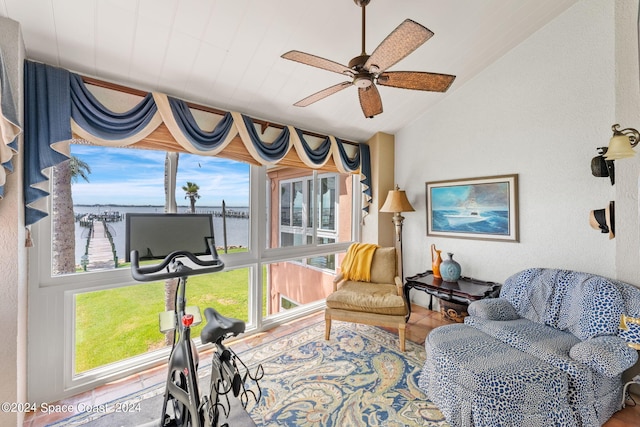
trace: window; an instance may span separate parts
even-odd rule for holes
[[[319,230],[330,233],[337,233],[336,220],[336,195],[337,175],[333,176],[323,177],[319,178],[320,184],[320,191],[318,195],[319,202],[318,207],[318,211],[320,219]]]
[[[268,249],[280,253],[284,253],[282,261],[266,263],[268,279],[267,293],[268,303],[268,311],[271,315],[285,311],[290,311],[321,302],[332,290],[332,281],[336,268],[336,253],[343,252],[353,239],[354,219],[355,215],[354,180],[351,175],[280,167],[267,171],[267,197],[269,212],[267,235]]]
[[[249,235],[249,165],[224,159],[140,149],[71,144],[70,149],[72,160],[57,167],[54,173],[52,205],[52,271],[54,276],[87,273],[109,274],[130,268],[125,261],[125,216],[129,213],[184,213],[193,212],[211,214],[218,248],[221,253],[240,253],[248,251]],[[139,283],[134,286],[118,286],[131,277],[119,275],[109,280],[114,284],[109,289],[74,293],[74,373],[78,374],[164,347],[166,343],[157,326],[157,314],[166,309],[167,290],[164,283]],[[188,288],[193,288],[196,305],[225,307],[230,304],[234,311],[227,314],[250,321],[249,310],[250,275],[246,267],[213,275],[190,277]],[[115,333],[104,335],[105,328]],[[69,227],[74,231],[70,234],[64,232]],[[146,301],[141,310],[139,301]]]
[[[34,396],[45,401],[58,400],[73,390],[101,384],[152,366],[167,350],[157,324],[158,312],[164,310],[165,283],[138,283],[133,280],[124,256],[125,223],[123,216],[130,212],[186,212],[192,209],[191,199],[182,188],[189,182],[197,184],[196,213],[210,212],[213,217],[216,241],[226,265],[225,272],[190,280],[188,305],[215,306],[226,315],[233,315],[247,320],[247,331],[283,322],[319,309],[332,289],[337,254],[344,252],[352,240],[357,239],[359,186],[354,176],[285,167],[264,168],[222,159],[144,149],[103,147],[80,143],[70,145],[71,154],[81,163],[73,181],[70,168],[52,171],[48,199],[50,216],[31,226],[35,245],[30,249],[29,318],[29,388],[36,391]],[[99,233],[105,236],[108,255],[100,266],[88,247]],[[219,280],[236,275],[236,296],[226,293],[228,286]],[[61,253],[71,254],[68,270],[54,268]],[[72,238],[62,230],[65,223],[75,231]],[[228,216],[222,218],[222,202]],[[69,196],[64,205],[59,196]],[[239,308],[243,313],[230,312]],[[261,195],[256,189],[266,189]],[[127,351],[117,354],[114,349]],[[226,234],[222,225],[227,222]]]
[[[164,190],[165,152],[92,146],[88,145],[71,144],[71,161],[62,163],[54,169],[51,217],[53,222],[52,233],[52,275],[70,274],[85,271],[99,271],[121,267],[125,256],[125,228],[124,215],[129,212],[163,212],[165,203]]]
[[[53,243],[52,270],[54,275],[95,271],[122,267],[125,257],[125,214],[132,213],[190,212],[193,198],[195,212],[212,214],[217,246],[224,250],[247,251],[249,238],[249,165],[229,160],[188,154],[175,155],[171,161],[165,152],[158,151],[71,144],[72,163],[62,165],[57,173],[69,177],[55,180],[52,215],[53,221]],[[189,196],[184,189],[188,183],[196,184],[197,191]],[[174,183],[173,198],[167,196],[165,189],[172,182]],[[72,205],[73,215],[64,214],[70,210],[63,205]]]
[[[167,287],[171,281],[160,281],[75,294],[75,322],[74,373],[78,374],[172,345],[170,339],[159,331],[158,320],[159,313],[173,310],[173,301],[167,301]],[[249,323],[250,268],[240,268],[213,274],[192,276],[187,280],[186,295],[188,306],[198,306],[203,317],[205,307],[213,307],[228,316],[241,319]],[[192,337],[197,339],[205,321],[192,329]]]
[[[338,241],[338,201],[336,196],[339,174],[330,174],[317,177],[319,193],[314,195],[314,183],[316,179],[315,175],[311,175],[289,180],[280,181],[280,209],[279,234],[281,247],[319,244],[334,243]],[[318,217],[318,227],[314,226]],[[313,202],[317,199],[317,203]]]
[[[200,156],[181,152],[179,156],[176,178],[175,198],[178,205],[182,204],[178,211],[188,210],[189,200],[184,189],[188,182],[196,183],[198,187],[198,197],[195,206],[195,213],[209,213],[213,216],[214,232],[217,246],[225,253],[232,252],[246,252],[249,248],[249,233],[250,215],[249,206],[250,184],[250,168],[248,164],[221,158]]]

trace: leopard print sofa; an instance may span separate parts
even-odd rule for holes
[[[525,270],[508,278],[502,287],[499,298],[476,301],[469,306],[464,324],[445,325],[432,331],[425,342],[427,357],[419,379],[419,386],[439,408],[453,427],[536,426],[581,427],[602,426],[621,405],[622,373],[638,361],[638,352],[626,343],[640,341],[640,325],[631,324],[628,330],[619,330],[621,314],[640,318],[640,289],[628,284],[591,274],[565,270],[536,268]]]

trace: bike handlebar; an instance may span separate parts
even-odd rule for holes
[[[224,269],[224,262],[219,258],[216,250],[209,238],[205,238],[212,254],[213,260],[201,260],[192,253],[187,251],[175,251],[166,256],[161,263],[153,265],[141,267],[139,265],[139,256],[137,250],[131,251],[131,265],[132,275],[135,280],[145,282],[160,280],[165,279],[217,272]],[[205,268],[193,269],[188,269],[180,268],[176,271],[168,271],[164,273],[156,274],[170,265],[175,260],[181,257],[186,257],[194,263]]]

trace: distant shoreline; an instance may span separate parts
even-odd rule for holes
[[[149,204],[141,205],[115,204],[75,204],[72,206],[83,207],[116,207],[139,208],[164,208],[164,205],[153,205]],[[222,208],[222,205],[212,205],[214,206],[206,205],[197,205],[195,209],[204,208]],[[248,206],[237,206],[225,205],[225,208],[233,208],[248,209]],[[190,208],[190,205],[177,205],[178,208]]]

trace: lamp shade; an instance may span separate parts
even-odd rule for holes
[[[635,155],[635,151],[632,148],[630,139],[627,135],[621,134],[616,134],[611,138],[606,154],[603,155],[606,160],[613,160],[632,157]]]
[[[386,199],[384,205],[380,208],[380,212],[410,212],[414,211],[414,209],[408,200],[405,191],[401,190],[396,186],[396,189],[389,191]]]

